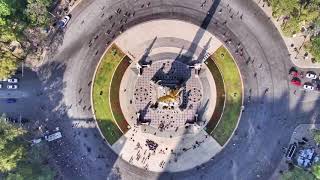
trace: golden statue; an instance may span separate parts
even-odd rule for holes
[[[173,103],[179,101],[180,93],[182,89],[183,88],[178,88],[180,89],[170,89],[168,93],[167,94],[167,95],[159,97],[157,100],[158,103],[163,103],[168,104]]]

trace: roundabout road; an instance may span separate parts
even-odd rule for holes
[[[56,162],[63,179],[105,179],[106,177],[128,179],[152,179],[156,178],[173,179],[256,179],[258,175],[263,179],[268,179],[274,171],[283,155],[281,150],[289,141],[293,130],[299,123],[307,123],[314,112],[315,106],[319,105],[318,94],[300,91],[294,96],[288,80],[288,71],[292,64],[289,58],[287,49],[279,33],[272,23],[255,3],[248,0],[226,1],[209,1],[202,8],[199,0],[186,0],[182,1],[172,0],[151,1],[149,6],[147,1],[137,1],[83,0],[72,12],[72,18],[64,34],[57,37],[56,41],[63,42],[52,56],[39,71],[39,75],[44,83],[44,91],[49,93],[55,90],[51,88],[52,84],[60,84],[62,89],[57,89],[61,96],[48,95],[51,103],[48,114],[43,115],[54,121],[49,121],[50,126],[60,126],[64,134],[63,141],[52,145],[52,157]],[[218,37],[221,41],[226,41],[225,45],[234,56],[240,69],[244,84],[244,96],[245,110],[242,115],[239,126],[230,142],[226,145],[225,149],[212,160],[200,167],[185,172],[160,174],[146,171],[136,168],[117,158],[116,154],[104,143],[92,121],[90,98],[90,92],[91,82],[96,65],[108,44],[122,31],[136,24],[149,20],[163,18],[178,19],[201,25],[208,13],[212,3],[217,7],[211,8],[211,12],[215,12],[208,25],[207,30]],[[245,51],[244,57],[236,55],[235,50],[240,42]],[[114,13],[118,8],[122,9],[120,14]],[[195,42],[202,36],[195,37]],[[129,17],[125,16],[126,12],[130,13]],[[91,40],[92,46],[88,47]],[[247,102],[250,95],[251,101]],[[105,33],[110,30],[110,34]],[[269,91],[265,93],[267,87]],[[226,40],[231,39],[230,43]]]

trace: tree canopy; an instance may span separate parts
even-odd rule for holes
[[[320,36],[315,36],[317,37],[313,37],[311,40],[311,45],[309,50],[315,59],[319,62],[320,62]]]
[[[313,133],[312,131],[314,141],[318,144],[320,144],[320,130],[313,130]]]
[[[16,58],[6,58],[0,57],[0,70],[1,68],[0,75],[0,79],[4,79],[11,76],[12,75],[16,72],[17,68],[17,63],[15,59]]]
[[[6,122],[4,116],[1,116],[0,121],[0,172],[7,172],[17,167],[17,162],[22,159],[23,159],[26,153],[26,149],[25,144],[22,139],[22,137],[25,133],[25,131],[20,128],[17,128]]]
[[[320,164],[318,163],[312,166],[312,172],[314,176],[318,179],[320,179]]]
[[[294,170],[288,171],[282,174],[281,179],[282,180],[315,180],[315,177],[309,172],[302,170],[304,169],[297,168],[292,169]]]
[[[277,18],[282,17],[286,18],[285,19],[285,23],[281,26],[284,33],[285,34],[289,36],[300,31],[301,26],[308,26],[310,25],[319,19],[320,15],[320,8],[319,6],[320,0],[268,0],[267,2],[271,5],[273,13],[273,16]]]
[[[29,21],[31,25],[36,26],[44,26],[48,23],[49,19],[49,14],[46,10],[50,5],[51,4],[51,0],[29,0],[26,2],[28,2],[27,6],[25,10],[25,14],[26,14]]]
[[[41,144],[34,146],[30,147],[24,139],[28,133],[26,131],[7,122],[5,117],[3,114],[0,118],[0,173],[4,174],[6,175],[5,180],[50,180],[54,179],[55,173],[50,168],[47,164],[48,148],[45,144]]]
[[[29,150],[27,158],[23,161],[19,163],[15,171],[9,172],[7,176],[6,175],[6,180],[53,180],[55,175],[54,171],[51,170],[47,164],[46,159],[48,155],[48,153],[47,155],[48,150],[47,146],[39,144],[34,146]]]
[[[9,47],[11,42],[15,41],[22,42],[27,41],[26,33],[24,33],[26,29],[39,28],[46,27],[50,22],[50,17],[48,9],[52,5],[52,0],[0,0],[0,54],[7,54],[5,57],[2,55],[0,57],[0,78],[7,78],[14,74],[20,61],[16,56],[7,56],[8,54],[12,53]],[[28,47],[22,47],[24,51],[28,51]],[[20,58],[24,60],[24,57]]]
[[[267,2],[272,8],[272,13],[273,17],[278,18],[282,17],[285,19],[281,25],[282,32],[287,36],[290,36],[297,33],[301,31],[303,26],[307,30],[307,34],[311,35],[310,42],[305,45],[306,50],[312,54],[316,61],[316,62],[320,62],[320,0],[267,0]]]

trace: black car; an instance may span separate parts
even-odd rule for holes
[[[17,100],[14,98],[9,98],[5,101],[7,101],[7,103],[15,103]]]

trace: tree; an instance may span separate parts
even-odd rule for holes
[[[320,130],[313,130],[313,135],[314,141],[318,144],[320,144]]]
[[[49,14],[47,10],[48,7],[50,6],[51,2],[50,0],[28,0],[27,9],[26,7],[25,14],[26,14],[28,19],[33,26],[44,26],[48,23],[49,19]]]
[[[49,152],[48,146],[45,145],[47,144],[38,144],[34,146],[33,146],[29,149],[28,153],[25,159],[19,162],[17,168],[6,176],[6,180],[20,180],[18,179],[25,180],[53,180],[55,175],[55,173],[47,164],[48,150]]]
[[[0,117],[0,172],[4,173],[9,171],[17,167],[17,162],[22,159],[23,159],[26,153],[26,149],[25,144],[23,141],[22,136],[26,133],[23,129],[15,127],[7,122],[6,123],[5,117],[4,115]]]
[[[36,145],[38,146],[28,147],[26,141],[22,139],[27,135],[26,131],[20,128],[14,126],[6,121],[6,118],[3,114],[0,118],[0,173],[6,174],[6,180],[54,180],[55,172],[51,170],[47,164],[48,148],[45,144]]]
[[[320,179],[320,163],[318,163],[312,166],[312,172],[314,176],[318,179]]]
[[[310,52],[316,60],[318,62],[320,62],[320,35],[312,38],[311,39],[311,45],[309,49]]]
[[[16,72],[17,68],[17,64],[16,60],[15,60],[8,58],[4,58],[6,57],[2,58],[0,56],[0,79],[5,79],[11,76]]]
[[[286,36],[290,36],[295,33],[300,31],[301,27],[304,26],[309,26],[319,19],[320,15],[320,9],[319,5],[320,1],[318,0],[312,0],[314,1],[306,0],[267,0],[268,4],[272,5],[272,13],[273,17],[279,18],[282,17],[286,17],[285,23],[281,26],[283,31]]]
[[[282,174],[281,176],[281,180],[315,180],[315,177],[310,173],[299,168],[295,168],[291,171],[288,171]]]

